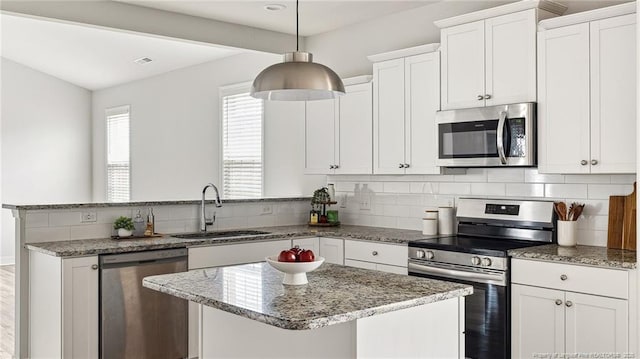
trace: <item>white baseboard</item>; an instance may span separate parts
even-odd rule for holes
[[[12,256],[1,256],[0,259],[0,265],[11,265],[15,264],[15,258]]]

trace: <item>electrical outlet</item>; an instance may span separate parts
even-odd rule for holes
[[[371,210],[371,205],[370,196],[364,195],[365,196],[361,196],[360,203],[360,210]]]
[[[347,208],[347,196],[348,195],[344,194],[340,196],[339,204],[339,208]]]
[[[83,212],[81,216],[81,222],[83,223],[96,222],[97,220],[97,212]]]
[[[271,214],[273,213],[273,209],[271,205],[263,205],[261,209],[261,213],[262,215]]]

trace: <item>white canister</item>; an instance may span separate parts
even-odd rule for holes
[[[437,220],[438,218],[438,210],[425,210],[425,219],[433,219]]]
[[[438,207],[438,228],[439,234],[447,235],[454,234],[455,212],[453,207]]]
[[[558,245],[568,247],[576,246],[577,242],[577,221],[565,221],[557,220],[557,235]]]
[[[438,221],[437,219],[427,218],[423,218],[423,232],[422,230],[423,235],[437,235],[438,233]]]
[[[330,199],[331,203],[332,202],[336,201],[335,192],[335,188],[334,184],[328,184],[328,192]]]

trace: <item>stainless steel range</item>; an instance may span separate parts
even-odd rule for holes
[[[475,294],[465,297],[465,356],[469,358],[487,359],[510,358],[510,259],[507,254],[508,250],[556,242],[555,229],[555,217],[552,201],[528,201],[493,199],[466,199],[459,199],[457,211],[458,235],[418,240],[409,243],[409,275],[452,281],[473,285]]]

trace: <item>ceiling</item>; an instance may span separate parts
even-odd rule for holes
[[[243,0],[228,1],[220,0],[201,0],[197,1],[181,0],[114,0],[135,5],[206,18],[290,34],[295,34],[295,1],[289,0],[273,0],[265,1]],[[299,28],[301,36],[310,36],[369,20],[374,18],[439,2],[443,0],[408,0],[383,1],[345,0],[341,1],[313,0],[301,0],[299,7],[300,24]],[[285,5],[286,9],[278,11],[270,11],[263,9],[266,4],[280,4]]]
[[[31,18],[1,14],[1,55],[8,59],[72,83],[90,90],[102,89],[152,76],[185,67],[237,54],[240,50],[174,40],[100,28],[75,25],[52,21],[47,21]],[[133,61],[142,57],[152,58],[152,62],[141,66]]]

